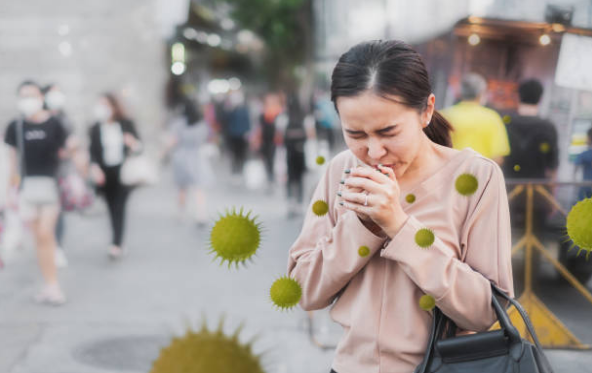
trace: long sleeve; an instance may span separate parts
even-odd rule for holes
[[[320,309],[329,306],[337,295],[348,283],[368,262],[382,246],[385,239],[375,235],[364,226],[355,213],[338,208],[334,208],[336,195],[338,189],[340,178],[343,174],[343,166],[337,165],[335,159],[329,166],[327,171],[317,187],[307,213],[301,233],[289,251],[288,274],[299,282],[303,291],[300,303],[301,307],[306,310]],[[325,216],[319,217],[312,212],[312,204],[320,199],[328,203],[329,211]],[[369,255],[363,257],[357,252],[362,245],[369,248]]]
[[[396,261],[402,269],[423,292],[435,297],[436,305],[460,327],[467,330],[479,331],[487,329],[496,319],[491,303],[492,296],[490,280],[513,297],[513,285],[511,265],[511,243],[510,220],[506,190],[501,170],[495,165],[491,164],[478,178],[484,182],[483,188],[468,198],[477,198],[476,203],[472,204],[460,234],[460,259],[456,251],[439,239],[436,231],[434,243],[429,248],[422,248],[415,243],[415,236],[418,230],[428,228],[412,215],[381,253],[382,257]]]
[[[90,145],[89,150],[91,163],[102,165],[102,152],[99,135],[100,135],[98,124],[96,124],[91,127],[89,131]]]

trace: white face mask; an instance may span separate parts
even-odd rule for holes
[[[95,118],[99,121],[103,122],[108,121],[110,118],[111,120],[112,112],[111,108],[103,104],[97,104],[94,108],[94,112]]]
[[[59,110],[63,108],[65,103],[65,96],[62,92],[56,91],[49,91],[46,96],[45,99],[47,106],[50,110]]]
[[[43,106],[43,102],[40,98],[29,97],[27,98],[23,98],[19,100],[17,105],[19,112],[23,114],[26,118],[32,116],[42,110]]]

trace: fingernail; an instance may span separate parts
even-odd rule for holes
[[[342,195],[342,193],[341,192],[337,192],[337,194],[340,198]]]
[[[382,173],[387,176],[388,176],[388,173]]]
[[[345,182],[345,181],[343,178],[340,182],[340,184],[344,184]]]
[[[342,200],[341,202],[340,200],[339,205],[344,206],[344,202]]]
[[[350,174],[351,173],[351,169],[347,168],[349,169],[347,169],[343,172],[346,174]]]
[[[380,162],[378,165],[379,167],[383,167],[383,166]]]

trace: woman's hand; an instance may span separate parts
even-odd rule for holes
[[[92,164],[90,168],[90,176],[94,183],[97,185],[101,186],[105,184],[105,174],[97,164]]]
[[[123,138],[125,145],[130,148],[132,152],[135,152],[139,150],[140,144],[140,143],[132,134],[128,133],[124,133]]]
[[[375,170],[367,167],[358,167],[350,170],[350,176],[344,180],[345,189],[341,194],[342,201],[340,202],[347,209],[356,212],[362,221],[365,222],[369,219],[382,229],[385,234],[391,238],[399,231],[407,219],[407,215],[403,210],[399,202],[400,196],[400,189],[393,170],[387,167],[379,166],[379,170]]]

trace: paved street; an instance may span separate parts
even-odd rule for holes
[[[101,204],[88,216],[68,214],[65,246],[71,266],[61,271],[61,279],[70,301],[61,308],[50,308],[37,305],[30,300],[40,279],[30,244],[0,271],[0,373],[68,373],[147,372],[161,347],[167,344],[172,336],[182,334],[187,325],[198,325],[205,315],[210,325],[215,326],[221,316],[225,315],[225,330],[230,334],[244,321],[242,340],[247,341],[256,335],[255,352],[264,352],[265,365],[269,373],[328,373],[333,350],[322,351],[308,340],[306,325],[306,314],[300,310],[285,312],[274,310],[268,296],[268,289],[274,280],[285,272],[288,248],[300,229],[300,219],[287,220],[283,192],[277,190],[274,194],[247,192],[238,187],[222,186],[209,195],[209,211],[212,221],[225,207],[242,206],[255,211],[265,228],[263,243],[256,259],[245,268],[229,270],[214,263],[205,250],[209,228],[201,230],[191,223],[175,221],[175,194],[166,176],[160,186],[136,191],[131,200],[127,238],[128,256],[118,263],[109,262],[106,255],[108,223]],[[549,278],[542,283],[547,291],[540,296],[579,338],[592,346],[592,306],[572,291]],[[549,351],[557,372],[592,372],[592,351]],[[334,326],[322,321],[318,335],[335,341]]]

